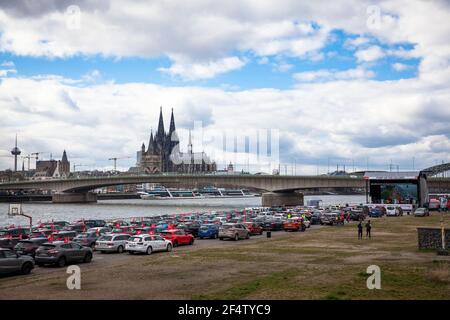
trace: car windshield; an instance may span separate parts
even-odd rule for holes
[[[424,212],[424,209],[420,208],[419,208],[415,211],[419,213]]]
[[[17,243],[17,247],[29,247],[33,245],[33,242],[29,241],[20,241]]]
[[[134,242],[138,242],[142,241],[142,238],[140,237],[132,237],[127,241]]]
[[[162,232],[159,234],[164,235],[171,235],[174,233],[170,232]]]
[[[111,241],[113,237],[111,236],[103,236],[99,238],[98,241]]]
[[[82,233],[76,236],[77,239],[82,239],[87,238],[92,235],[88,233]]]
[[[54,248],[57,246],[53,244],[43,244],[42,243],[41,248],[45,250],[49,250]]]
[[[233,225],[223,225],[222,228],[224,229],[228,229],[233,227]]]
[[[387,209],[388,210],[393,210],[396,208],[392,206],[388,206]]]

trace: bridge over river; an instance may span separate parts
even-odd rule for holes
[[[295,205],[303,202],[303,195],[299,192],[303,189],[338,188],[367,188],[367,181],[361,177],[339,176],[311,176],[267,175],[235,174],[155,174],[151,175],[138,175],[79,178],[36,180],[17,181],[0,183],[0,190],[50,190],[53,194],[53,202],[63,203],[68,202],[97,202],[97,195],[91,191],[100,187],[131,184],[156,183],[169,187],[190,188],[199,188],[207,186],[256,189],[264,192],[262,202],[263,206],[280,205]],[[450,190],[450,178],[430,178],[428,182],[430,191],[436,186],[440,190]]]

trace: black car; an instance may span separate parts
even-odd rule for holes
[[[315,212],[311,215],[310,220],[311,224],[313,225],[320,224],[321,220],[321,217],[322,213],[320,212]]]
[[[97,220],[85,220],[83,221],[87,228],[103,227],[107,224],[105,220],[101,220],[95,219]]]
[[[7,229],[4,229],[0,230],[0,248],[2,248],[13,249],[14,247],[18,242],[19,241],[23,239],[28,239],[30,234],[29,229],[23,228],[11,228]]]
[[[46,242],[48,242],[47,238],[32,238],[34,239],[21,240],[15,245],[14,250],[17,253],[23,255],[29,255],[33,257],[35,256],[35,252],[40,245]]]
[[[278,231],[283,230],[283,222],[282,220],[274,219],[272,220],[267,220],[262,223],[262,227],[264,231]]]
[[[192,234],[194,237],[198,237],[199,230],[201,225],[197,222],[186,222],[184,228],[185,232]]]

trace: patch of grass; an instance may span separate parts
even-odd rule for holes
[[[295,270],[287,270],[289,271],[273,272],[266,276],[257,278],[253,280],[242,283],[238,283],[227,289],[216,293],[195,295],[191,298],[196,299],[203,299],[226,300],[230,300],[241,299],[245,298],[249,295],[263,290],[265,291],[269,290],[285,288],[288,283],[297,275],[299,271]]]

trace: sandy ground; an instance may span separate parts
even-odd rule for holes
[[[257,236],[242,241],[196,240],[193,246],[176,247],[171,253],[162,252],[149,255],[107,254],[95,253],[93,261],[88,264],[80,264],[82,275],[81,290],[68,290],[66,286],[66,268],[46,267],[36,267],[30,275],[24,276],[19,275],[0,278],[0,299],[212,299],[283,299],[417,299],[421,298],[450,299],[449,257],[439,257],[433,252],[422,252],[417,249],[416,227],[422,225],[437,225],[438,217],[417,218],[413,217],[373,219],[373,239],[357,240],[355,223],[342,227],[314,226],[305,232],[272,232],[272,238]],[[374,291],[366,288],[366,268],[371,264],[378,264],[382,270],[383,289]],[[446,224],[450,223],[450,217],[446,217]]]

